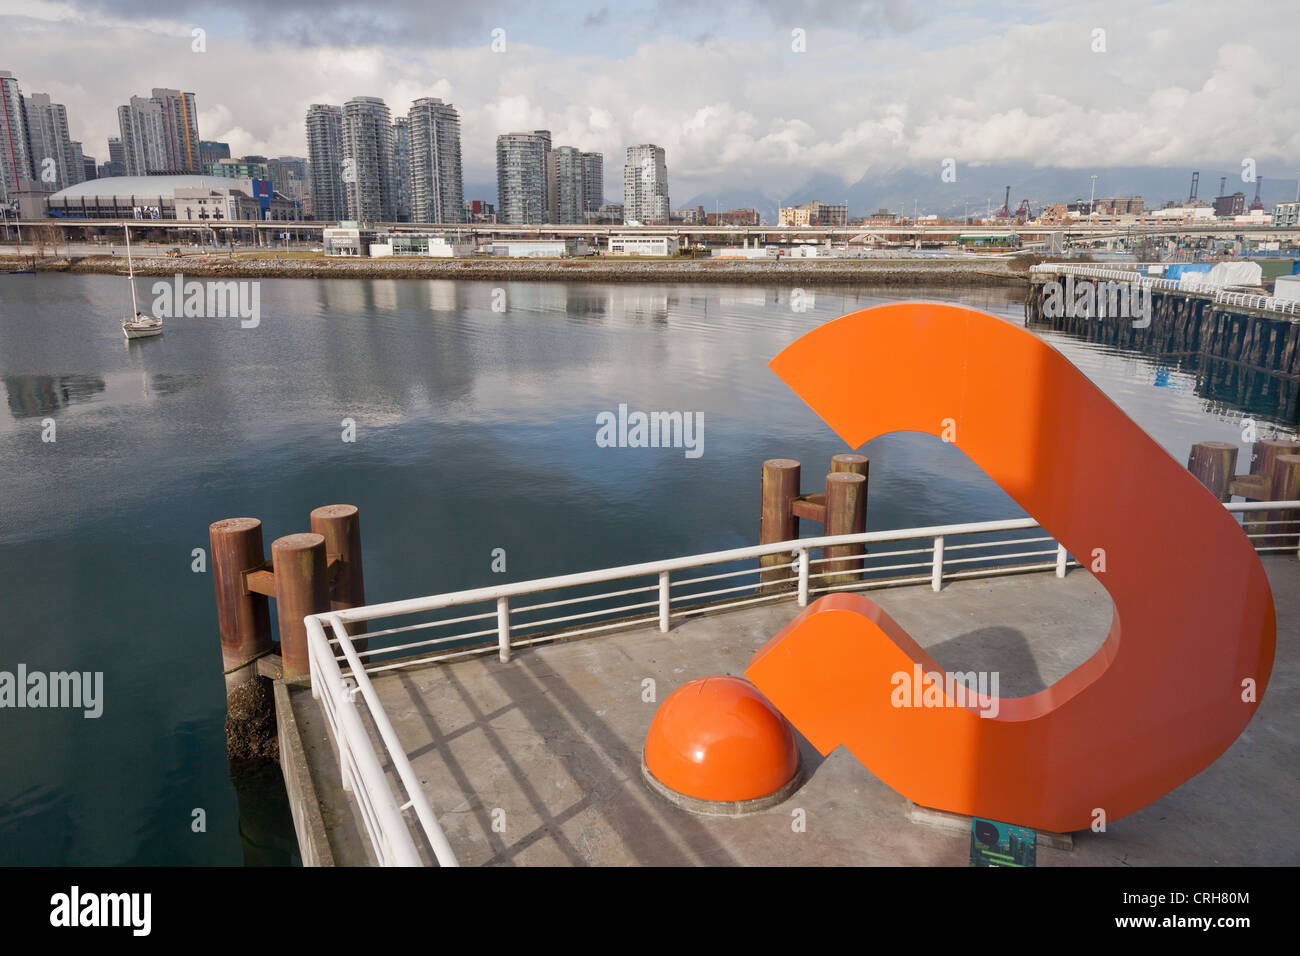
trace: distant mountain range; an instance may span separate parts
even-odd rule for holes
[[[1183,201],[1188,198],[1193,170],[1146,167],[1107,167],[1094,170],[1020,165],[958,166],[956,182],[940,182],[938,166],[930,175],[903,171],[863,179],[848,186],[834,176],[816,175],[785,195],[770,196],[760,191],[735,187],[713,192],[700,192],[683,199],[672,191],[672,169],[670,156],[669,181],[673,209],[703,206],[707,212],[749,207],[758,210],[764,223],[775,224],[779,208],[815,200],[830,203],[848,202],[850,217],[858,218],[883,208],[892,212],[962,218],[968,207],[972,215],[1000,210],[1007,185],[1011,186],[1010,204],[1013,210],[1027,197],[1036,215],[1044,204],[1088,200],[1093,172],[1097,175],[1096,197],[1142,196],[1148,208],[1157,208],[1169,200]],[[1248,206],[1255,194],[1255,184],[1241,182],[1241,170],[1200,168],[1198,199],[1212,201],[1219,193],[1219,177],[1227,176],[1226,193],[1244,192]],[[1297,163],[1294,170],[1271,177],[1267,168],[1262,168],[1261,198],[1266,207],[1296,198]],[[466,185],[465,196],[496,202],[496,184]],[[607,195],[607,202],[617,202],[619,197]]]

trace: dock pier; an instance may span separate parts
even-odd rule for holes
[[[813,776],[793,797],[740,825],[685,818],[645,789],[637,761],[656,701],[689,675],[739,673],[750,656],[820,594],[866,588],[944,664],[951,653],[965,667],[1000,669],[1007,696],[1029,695],[1055,682],[1094,653],[1113,613],[1102,587],[1030,518],[866,533],[867,457],[849,454],[834,457],[824,493],[801,493],[799,461],[774,458],[763,463],[758,546],[365,606],[357,509],[341,504],[312,512],[311,532],[278,537],[265,558],[260,521],[246,517],[211,525],[219,628],[232,713],[249,686],[263,688],[287,792],[305,865],[442,864],[871,864],[964,862],[969,835],[916,824],[912,807],[842,751],[824,759],[803,741],[800,754]],[[1262,728],[1278,726],[1296,706],[1290,679],[1300,627],[1300,442],[1264,438],[1251,451],[1250,471],[1237,475],[1238,446],[1203,441],[1192,447],[1188,469],[1241,520],[1266,563],[1277,603],[1280,674],[1261,712]],[[1085,832],[1053,841],[1040,866],[1187,862],[1205,851],[1177,820],[1228,805],[1243,782],[1267,792],[1289,787],[1279,746],[1268,731],[1233,744],[1241,759],[1212,768],[1104,836]],[[1230,821],[1214,852],[1231,862],[1259,824],[1293,833],[1285,813],[1273,819]],[[817,823],[811,838],[789,840],[791,806]],[[822,521],[825,535],[798,538],[798,519]],[[269,599],[276,598],[281,644],[271,644]],[[232,756],[249,729],[229,720]],[[389,645],[405,650],[371,666]]]
[[[1239,392],[1239,400],[1272,392],[1279,417],[1295,419],[1300,400],[1300,302],[1147,276],[1115,266],[1051,263],[1032,266],[1025,306],[1025,324],[1031,328],[1044,327],[1115,347],[1164,358],[1195,357],[1205,360],[1207,385]],[[1117,315],[1109,292],[1118,288],[1122,291],[1138,290],[1150,295],[1150,316]],[[1080,309],[1066,296],[1060,309],[1048,305],[1050,283],[1066,284],[1073,295],[1084,294],[1094,305]],[[1113,305],[1103,315],[1096,304],[1108,299]]]

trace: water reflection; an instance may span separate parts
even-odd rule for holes
[[[105,390],[105,381],[97,375],[75,374],[58,375],[3,375],[10,414],[16,419],[47,416],[79,402],[89,402]]]
[[[1270,367],[1258,367],[1188,348],[1194,343],[1166,329],[1159,336],[1135,330],[1127,320],[1035,317],[1025,323],[1031,330],[1052,332],[1109,352],[1156,361],[1152,385],[1182,390],[1189,388],[1202,400],[1207,414],[1218,419],[1248,417],[1292,431],[1300,425],[1300,383],[1281,371],[1277,361]],[[1169,377],[1173,369],[1180,373],[1177,379]],[[1280,361],[1285,353],[1279,351],[1275,357]]]
[[[213,622],[212,578],[191,571],[192,550],[207,545],[210,521],[248,514],[263,519],[265,541],[305,528],[312,507],[346,500],[362,510],[368,598],[381,601],[495,583],[490,552],[505,548],[511,581],[746,545],[757,537],[758,462],[774,456],[802,459],[807,489],[842,443],[767,367],[770,359],[802,334],[844,313],[899,299],[944,299],[1022,322],[1022,292],[1004,289],[817,289],[798,311],[789,288],[699,285],[418,281],[264,280],[259,327],[241,330],[237,321],[170,319],[165,337],[125,349],[117,320],[123,287],[117,277],[43,276],[38,289],[6,284],[0,316],[0,375],[23,441],[0,440],[0,578],[8,582],[6,651],[16,660],[108,671],[121,709],[59,752],[34,712],[0,722],[0,753],[29,755],[0,774],[0,862],[21,827],[20,860],[72,863],[82,835],[99,833],[95,863],[288,862],[292,832],[273,797],[229,774],[222,731],[225,699]],[[1188,357],[1153,358],[1039,330],[1178,458],[1198,439],[1236,440],[1241,430],[1218,417],[1232,402],[1294,416],[1296,388]],[[901,434],[872,441],[871,529],[1018,516],[1018,507],[955,448],[929,436]],[[704,414],[704,456],[687,460],[680,449],[611,449],[596,445],[596,413],[628,407]],[[52,811],[5,827],[5,811],[34,791]],[[30,419],[64,412],[57,443],[41,444]],[[194,807],[210,809],[207,840],[189,837]],[[343,418],[356,420],[357,441],[340,441]],[[103,792],[126,793],[131,799],[103,801]]]

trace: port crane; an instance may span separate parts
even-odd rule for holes
[[[1030,200],[1026,198],[1022,199],[1016,210],[1012,212],[1010,206],[1010,192],[1011,186],[1007,184],[1003,206],[997,215],[1002,219],[1015,219],[1022,223],[1032,218]]]

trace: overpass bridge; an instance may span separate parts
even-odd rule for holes
[[[1025,244],[1045,242],[1058,235],[1063,243],[1153,236],[1233,239],[1241,235],[1254,239],[1300,241],[1300,227],[1275,227],[1270,224],[1215,222],[1139,222],[1131,224],[1101,223],[967,225],[960,223],[905,223],[864,227],[720,226],[677,224],[655,226],[469,223],[457,224],[390,222],[368,223],[367,228],[390,232],[453,232],[469,240],[574,238],[607,239],[612,235],[669,235],[686,245],[721,244],[740,246],[797,242],[848,244],[887,243],[945,243],[971,232],[992,235],[1018,235]],[[27,230],[50,225],[65,231],[77,229],[120,230],[129,225],[134,230],[162,229],[173,235],[188,231],[229,237],[232,232],[246,235],[260,245],[286,231],[296,238],[316,236],[338,224],[334,221],[183,220],[81,219],[51,217],[7,222]]]

